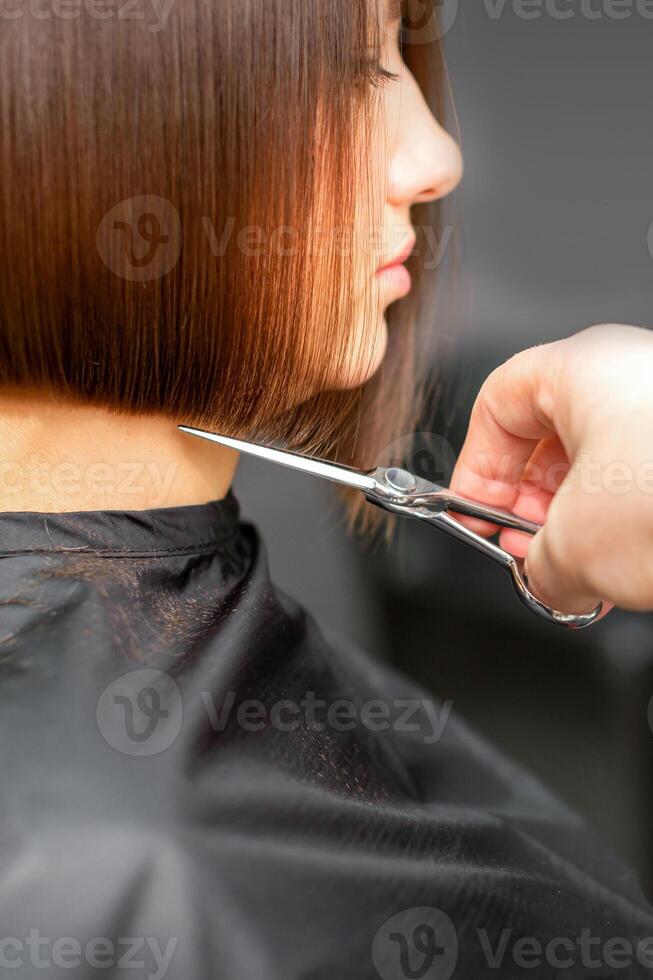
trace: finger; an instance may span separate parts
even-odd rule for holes
[[[512,509],[517,499],[525,468],[539,442],[553,433],[553,427],[546,410],[546,391],[549,386],[551,356],[548,345],[521,352],[493,372],[482,387],[473,409],[468,432],[452,477],[451,488],[458,493],[500,507]],[[474,530],[486,534],[492,530],[484,522],[465,522]]]
[[[602,605],[602,610],[596,620],[598,622],[605,618],[612,610],[616,608],[615,604],[607,600],[603,600]]]
[[[539,524],[544,524],[553,496],[558,489],[569,470],[569,464],[562,444],[556,435],[540,441],[526,466],[513,508],[515,513]],[[502,548],[519,557],[525,557],[533,535],[511,530],[502,530],[499,541]]]
[[[556,435],[551,435],[540,442],[525,467],[522,479],[525,484],[542,489],[550,496],[556,493],[569,472],[570,464],[560,438]]]
[[[540,487],[522,484],[513,508],[514,513],[535,523],[543,525],[552,499],[552,495]],[[533,539],[532,534],[511,529],[504,529],[500,531],[499,543],[502,548],[512,554],[524,558]]]
[[[650,553],[651,491],[645,476],[649,469],[650,415],[645,411],[641,416],[631,412],[626,426],[621,416],[610,422],[603,420],[591,439],[586,439],[569,472],[550,504],[543,529],[533,538],[526,557],[526,570],[534,591],[547,602],[565,611],[583,612],[600,598],[605,598],[626,609],[653,610],[653,564]]]
[[[555,560],[549,548],[549,537],[544,528],[532,541],[528,549],[525,560],[525,571],[531,591],[546,604],[564,613],[582,614],[592,611],[600,601],[600,597],[594,595],[572,576],[566,575],[566,569]]]
[[[596,607],[600,598],[589,583],[595,540],[594,533],[602,504],[584,498],[579,479],[578,467],[574,464],[550,502],[543,528],[531,539],[525,558],[525,570],[531,590],[546,603],[559,611],[578,614],[588,612]]]

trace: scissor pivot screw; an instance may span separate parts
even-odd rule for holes
[[[404,493],[410,493],[416,490],[417,484],[415,477],[407,471],[399,468],[394,467],[388,469],[385,475],[386,483],[394,490]]]

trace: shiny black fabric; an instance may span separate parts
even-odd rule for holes
[[[323,636],[310,616],[271,584],[263,545],[253,525],[241,523],[237,501],[231,494],[222,502],[146,511],[0,515],[0,975],[16,977],[168,977],[177,980],[440,980],[487,977],[653,977],[653,918],[631,875],[596,841],[574,814],[405,678]]]

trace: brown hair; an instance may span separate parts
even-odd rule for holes
[[[384,365],[363,388],[310,395],[305,379],[340,362],[346,355],[354,308],[354,248],[340,248],[335,231],[357,227],[361,199],[374,204],[364,151],[374,124],[378,71],[375,61],[383,20],[372,0],[174,0],[151,7],[169,12],[163,25],[129,3],[107,15],[107,0],[52,0],[51,17],[38,17],[26,9],[3,22],[0,63],[0,383],[32,387],[134,413],[162,413],[178,421],[268,441],[283,440],[296,449],[358,465],[373,465],[381,448],[411,431],[420,405],[419,348],[414,336],[421,303],[430,311],[432,299],[419,289],[390,309],[390,341]],[[441,111],[439,44],[419,41],[404,46],[404,56],[436,112]],[[421,205],[412,214],[418,231],[437,220],[437,205]],[[417,257],[410,268],[416,282],[421,276]]]

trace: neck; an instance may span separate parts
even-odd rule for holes
[[[233,480],[238,453],[178,430],[175,422],[158,415],[128,415],[100,407],[67,403],[60,398],[2,391],[0,395],[0,511],[65,512],[83,510],[135,510],[203,503],[225,497]]]

